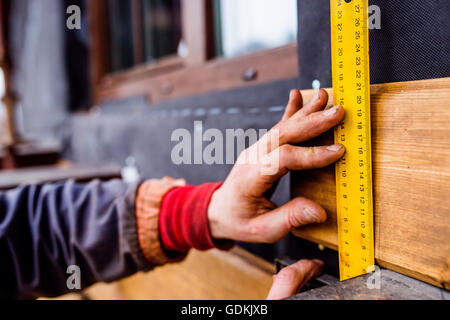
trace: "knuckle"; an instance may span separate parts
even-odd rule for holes
[[[289,119],[288,121],[279,127],[278,130],[279,137],[280,143],[284,143],[287,141],[289,141],[289,130],[287,129],[288,127]]]
[[[249,223],[247,227],[247,231],[248,235],[252,238],[259,238],[262,236],[264,236],[264,232],[263,227],[259,224],[253,223]]]
[[[310,114],[305,117],[305,121],[313,125],[314,125],[320,122],[322,119],[323,118],[319,117],[317,113],[313,113],[311,114]]]
[[[329,120],[320,116],[320,114],[311,114],[309,117],[308,122],[308,126],[310,129],[309,134],[314,137],[328,130],[331,126]]]
[[[305,154],[306,159],[311,160],[311,159],[316,157],[318,155],[318,151],[316,147],[312,147],[310,148],[306,148],[305,151],[304,156]]]
[[[305,169],[308,169],[313,168],[316,161],[317,156],[317,152],[316,148],[305,148],[304,150],[303,148],[302,160],[301,158],[302,163],[302,167]]]
[[[318,147],[314,147],[312,148],[311,149],[311,156],[318,157],[322,155],[322,148]]]
[[[257,225],[253,224],[249,224],[247,227],[247,232],[250,237],[253,237],[259,234],[259,227]]]
[[[284,145],[279,148],[280,156],[280,161],[281,159],[284,163],[287,159],[290,159],[294,151],[294,147],[290,145]]]
[[[328,152],[323,148],[325,147],[313,147],[306,149],[304,152],[304,156],[305,166],[308,168],[321,168],[329,165],[335,161],[335,157],[334,159],[335,154]]]
[[[327,158],[328,154],[324,152],[324,149],[320,147],[314,147],[310,149],[310,160],[317,166],[323,166],[327,164],[328,164],[329,159]]]
[[[250,239],[252,239],[262,243],[272,243],[273,241],[272,237],[271,236],[271,226],[268,225],[264,223],[250,223],[247,227],[247,233]]]

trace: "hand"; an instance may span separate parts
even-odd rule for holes
[[[326,221],[327,217],[325,210],[319,205],[310,200],[303,198],[297,198],[278,208],[269,199],[271,189],[279,180],[291,170],[305,170],[326,167],[340,159],[346,151],[342,145],[307,148],[293,146],[316,137],[340,124],[344,118],[344,108],[337,106],[324,111],[328,101],[328,95],[326,91],[320,90],[317,96],[310,102],[304,106],[301,94],[298,90],[291,90],[290,99],[283,118],[267,135],[241,154],[235,166],[221,188],[216,191],[211,200],[208,212],[211,233],[213,238],[258,243],[273,243],[281,239],[292,230],[311,223],[322,223]],[[277,164],[273,171],[267,174],[267,163]],[[255,163],[246,160],[256,153],[259,157]],[[271,143],[273,136],[278,138],[275,146]]]
[[[302,260],[294,264],[281,270],[279,274],[274,276],[274,281],[270,292],[268,296],[267,300],[278,300],[285,299],[299,293],[303,286],[313,278],[318,277],[323,271],[323,262],[319,260]]]

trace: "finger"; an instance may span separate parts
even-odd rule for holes
[[[290,145],[283,145],[278,151],[272,152],[274,153],[278,152],[280,155],[280,170],[293,171],[307,170],[324,168],[338,161],[345,153],[345,147],[339,143],[331,146],[309,147],[297,147]]]
[[[265,214],[259,216],[251,220],[247,227],[247,235],[245,239],[246,242],[267,243],[275,243],[284,237],[290,232],[303,226],[315,223],[322,223],[326,221],[327,215],[324,209],[316,203],[306,198],[297,198],[290,201],[281,207],[275,209]]]
[[[259,179],[261,183],[269,185],[279,180],[282,176],[286,175],[289,171],[295,171],[317,169],[327,167],[342,158],[345,153],[345,146],[338,144],[334,145],[318,147],[298,147],[290,145],[284,145],[273,151],[268,155],[262,157],[261,162],[260,175]]]
[[[279,136],[279,145],[301,143],[316,137],[325,132],[326,132],[335,127],[343,121],[345,114],[344,108],[336,106],[330,109],[311,114],[305,117],[298,118],[294,117],[283,123],[277,128]]]
[[[297,118],[304,117],[312,113],[314,113],[323,110],[327,105],[329,100],[329,96],[326,90],[321,89],[313,99],[306,104],[304,106],[295,116]]]
[[[306,276],[305,276],[303,281],[300,285],[297,290],[297,293],[299,293],[303,287],[307,284],[313,279],[319,277],[323,272],[324,266],[324,262],[320,260],[316,259],[315,259],[312,261],[316,263],[320,266],[318,268],[314,269],[310,269],[310,270]]]
[[[291,90],[289,102],[286,108],[285,113],[281,121],[285,121],[295,114],[302,108],[303,104],[303,99],[301,94],[299,90],[293,89],[295,90]]]
[[[268,296],[267,300],[281,300],[292,296],[296,294],[302,286],[314,277],[321,274],[323,267],[323,262],[316,260],[302,260],[294,264],[281,270],[279,274],[274,279],[272,287]]]
[[[296,115],[288,119],[287,121],[279,123],[266,134],[255,144],[249,148],[252,154],[257,154],[261,157],[270,153],[279,147],[286,144],[294,144],[301,143],[316,137],[325,132],[326,132],[335,127],[342,122],[345,116],[345,112],[343,108],[339,106],[335,106],[320,112],[313,113],[305,117],[298,117]]]

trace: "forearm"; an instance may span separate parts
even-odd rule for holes
[[[56,296],[67,292],[67,267],[74,265],[81,267],[81,283],[83,288],[100,281],[109,282],[151,267],[141,252],[136,232],[135,206],[136,187],[129,186],[119,181],[104,183],[96,181],[84,186],[71,182],[60,184],[40,186],[25,186],[12,191],[0,194],[0,296],[7,298],[15,298],[28,299],[43,296]]]
[[[167,178],[160,180],[150,180],[132,187],[118,180],[106,183],[95,182],[85,185],[69,182],[62,184],[22,187],[0,195],[0,297],[28,299],[45,296],[57,296],[68,292],[67,280],[69,276],[66,269],[70,266],[79,266],[81,273],[81,288],[85,288],[94,283],[115,281],[140,271],[145,271],[159,265],[182,260],[191,248],[205,250],[216,247],[227,249],[232,246],[232,242],[214,242],[210,233],[207,211],[211,197],[220,184],[209,184],[197,187],[185,186],[183,181]]]

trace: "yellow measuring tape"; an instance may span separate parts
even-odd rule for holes
[[[347,150],[345,157],[336,165],[338,228],[340,275],[341,281],[356,277],[373,271],[374,261],[373,205],[372,184],[371,137],[370,102],[369,38],[368,23],[368,0],[331,0],[331,26],[333,78],[333,97],[335,105],[340,104],[346,111],[346,117],[344,123],[336,129],[335,136],[336,143],[343,144]]]

